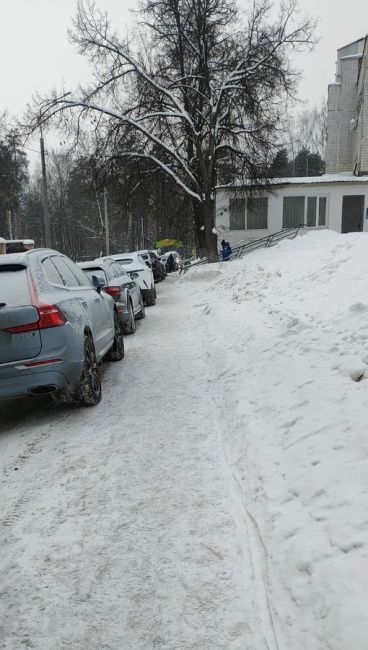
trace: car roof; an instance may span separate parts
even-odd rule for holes
[[[136,270],[143,270],[148,271],[148,267],[143,263],[142,263],[138,260],[130,257],[134,263],[131,267],[131,265],[122,265],[126,267],[127,271],[131,271],[133,272]],[[118,257],[114,260],[117,261],[122,261],[126,259],[129,259],[129,254],[117,256]]]
[[[37,248],[29,251],[22,252],[18,253],[12,253],[0,255],[0,264],[19,264],[24,266],[28,266],[29,262],[32,257],[38,257],[45,254],[62,254],[56,250],[45,248]]]
[[[98,264],[103,265],[107,260],[103,258],[99,258],[97,259],[79,262],[77,263],[79,267],[86,266],[84,267],[93,266],[91,267],[98,265]]]

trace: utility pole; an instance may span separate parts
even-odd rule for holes
[[[12,213],[10,211],[10,218],[9,216],[12,235],[11,239],[12,238],[18,239],[18,218],[17,211],[14,209]],[[12,146],[13,150],[14,162],[16,165],[17,161],[16,136],[15,133],[14,132],[11,136]]]
[[[107,205],[107,191],[105,187],[104,192],[104,209],[105,241],[106,255],[110,255],[110,247],[109,228],[109,221]]]
[[[43,199],[44,218],[45,232],[45,244],[47,248],[51,248],[52,244],[50,218],[47,193],[47,186],[46,169],[45,158],[44,141],[41,128],[40,146],[41,158],[42,177]]]
[[[141,220],[141,227],[142,245],[142,251],[145,247],[145,243],[144,230],[144,218],[142,215]]]

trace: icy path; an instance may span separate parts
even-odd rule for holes
[[[123,362],[104,368],[104,400],[98,408],[87,410],[58,409],[47,401],[1,404],[0,453],[2,468],[0,488],[0,647],[5,649],[34,648],[41,650],[65,648],[93,650],[189,649],[202,650],[275,650],[262,590],[254,587],[254,558],[247,548],[249,536],[234,483],[224,460],[214,406],[207,397],[204,354],[181,289],[179,295],[170,277],[160,288],[158,306],[147,310],[147,317],[133,337],[126,338],[127,356]]]

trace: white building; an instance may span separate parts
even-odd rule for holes
[[[337,59],[336,82],[329,86],[328,105],[328,139],[326,157],[327,172],[324,176],[279,179],[273,181],[271,191],[263,192],[258,188],[258,194],[252,198],[246,190],[238,186],[228,187],[218,190],[216,201],[216,224],[220,239],[225,238],[232,246],[239,242],[257,239],[294,225],[304,224],[314,228],[326,228],[341,232],[368,231],[368,36],[338,50]]]
[[[368,231],[368,175],[358,177],[351,174],[337,175],[328,174],[318,177],[306,177],[275,180],[271,191],[262,194],[258,191],[256,196],[252,198],[244,194],[240,188],[229,187],[218,191],[216,203],[216,225],[220,238],[224,237],[232,246],[241,241],[249,241],[263,237],[291,226],[302,224],[315,228],[327,228],[339,232]]]
[[[337,50],[337,57],[335,82],[329,85],[328,92],[328,136],[326,156],[326,173],[352,172],[356,175],[368,175],[368,38],[367,36]]]

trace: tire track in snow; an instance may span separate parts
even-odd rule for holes
[[[212,395],[211,396],[212,402],[218,414],[216,420],[219,440],[220,440],[225,463],[236,487],[236,497],[240,504],[245,517],[245,532],[249,554],[249,558],[251,563],[254,579],[253,585],[256,598],[265,641],[267,645],[267,650],[280,650],[280,646],[274,618],[272,602],[271,602],[268,591],[268,553],[257,523],[255,519],[248,509],[244,492],[239,478],[229,462],[218,422],[223,420],[221,411]]]

